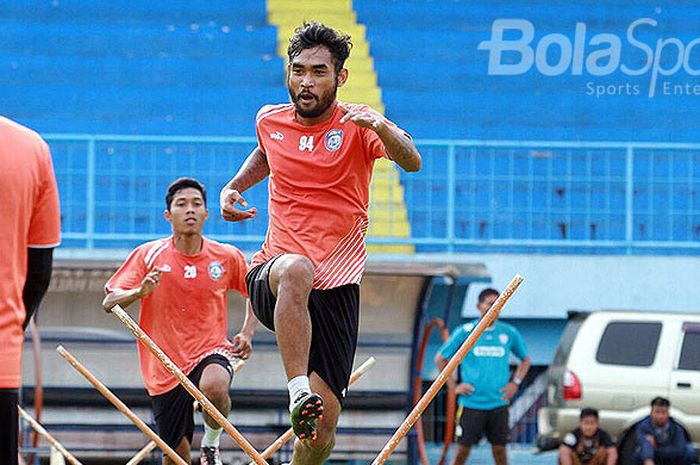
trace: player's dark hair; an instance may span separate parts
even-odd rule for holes
[[[651,400],[651,407],[653,408],[654,406],[665,407],[667,408],[670,407],[670,401],[667,399],[663,397],[658,396]]]
[[[582,419],[589,416],[592,416],[596,418],[596,421],[599,417],[599,415],[598,410],[597,410],[593,408],[583,408],[580,413],[580,414],[579,418]]]
[[[181,177],[172,182],[168,187],[165,199],[167,211],[170,211],[172,201],[178,191],[187,188],[193,188],[199,190],[203,198],[205,206],[206,205],[207,197],[205,188],[200,182],[193,178],[185,177]]]
[[[293,36],[290,38],[287,52],[290,64],[303,50],[321,46],[327,47],[333,57],[336,74],[342,69],[347,58],[349,57],[352,46],[351,38],[348,34],[343,34],[330,27],[318,22],[304,22],[302,26],[297,27]]]
[[[499,296],[499,292],[496,289],[492,288],[488,288],[481,291],[478,297],[478,303],[480,304],[484,302],[486,298],[492,295]]]

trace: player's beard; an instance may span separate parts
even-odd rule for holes
[[[300,106],[299,99],[300,91],[296,96],[288,86],[288,90],[290,97],[295,106],[296,112],[299,116],[306,118],[316,118],[323,114],[333,103],[336,99],[338,86],[338,81],[336,77],[335,85],[333,89],[319,96],[313,95],[316,99],[316,105],[309,109],[304,109]]]

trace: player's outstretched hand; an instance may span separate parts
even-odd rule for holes
[[[377,111],[370,109],[357,110],[354,106],[351,106],[344,103],[339,103],[339,108],[344,114],[339,123],[344,123],[347,121],[351,121],[359,126],[377,131],[383,127],[385,123],[384,117]]]
[[[248,335],[244,333],[238,333],[232,338],[232,342],[234,346],[233,351],[234,356],[243,360],[247,360],[252,352],[252,338]]]
[[[221,192],[220,199],[220,212],[223,218],[227,221],[235,222],[244,220],[255,217],[257,213],[257,208],[253,207],[247,210],[236,208],[236,203],[243,207],[248,207],[248,203],[238,191],[234,189],[226,188]]]

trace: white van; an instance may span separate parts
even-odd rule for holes
[[[657,396],[667,397],[671,403],[670,413],[685,429],[696,450],[700,449],[700,314],[604,310],[593,312],[569,312],[569,321],[562,334],[553,362],[548,371],[547,406],[539,410],[537,446],[543,450],[557,447],[564,434],[577,426],[580,410],[585,407],[591,407],[599,410],[601,428],[605,429],[617,440],[621,465],[628,464],[634,447],[628,433],[635,424],[650,413],[650,401]]]

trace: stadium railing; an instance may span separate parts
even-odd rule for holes
[[[369,236],[369,244],[412,244],[417,251],[454,253],[481,250],[513,252],[604,254],[700,254],[700,203],[695,200],[700,184],[700,144],[687,143],[442,140],[416,140],[425,162],[421,173],[400,174],[412,237]],[[75,249],[124,249],[168,233],[168,225],[162,220],[163,194],[169,182],[179,176],[195,176],[210,190],[210,217],[206,232],[212,238],[233,242],[245,250],[253,250],[263,241],[267,224],[267,190],[264,182],[247,192],[245,198],[261,212],[254,221],[232,224],[219,219],[216,195],[257,142],[253,137],[199,137],[44,134],[52,149],[62,202],[64,247]],[[395,207],[374,198],[373,215]]]

